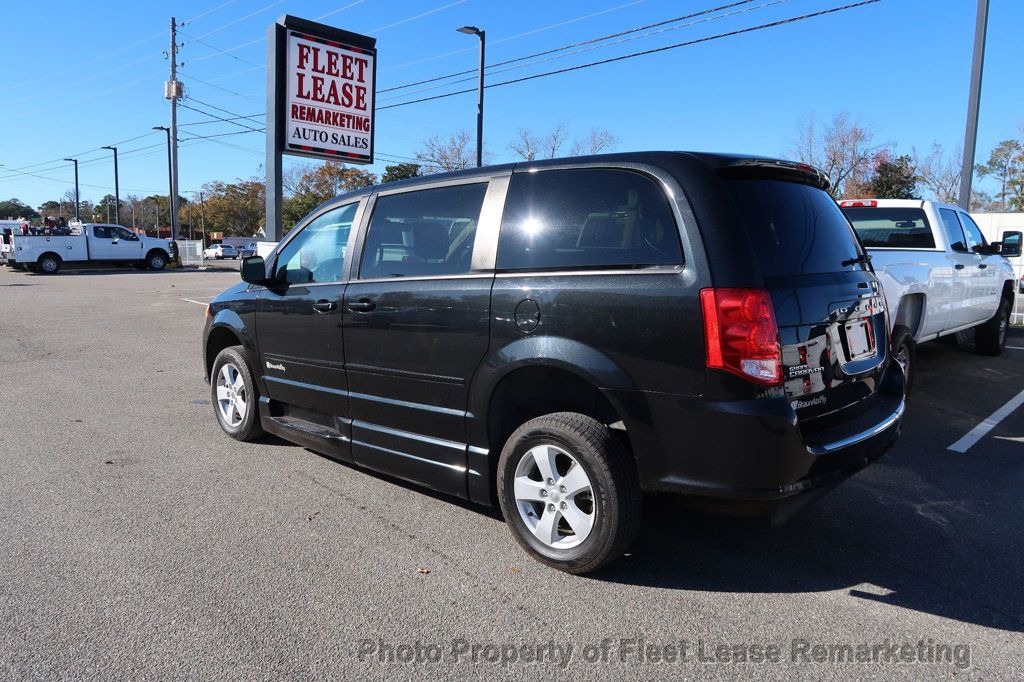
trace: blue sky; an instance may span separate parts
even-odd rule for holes
[[[332,12],[323,22],[378,37],[378,89],[476,67],[476,38],[454,31],[468,23],[487,29],[489,64],[725,4],[729,0],[585,0],[496,2],[492,0],[183,0],[177,3],[133,2],[84,3],[60,1],[8,3],[3,14],[8,28],[0,50],[0,198],[18,197],[35,207],[73,187],[71,165],[59,159],[79,155],[83,198],[96,200],[114,187],[110,151],[85,151],[119,142],[121,192],[147,195],[167,192],[165,136],[150,127],[168,124],[169,106],[162,98],[170,13],[186,23],[179,37],[189,104],[221,115],[262,115],[264,110],[265,27],[283,13],[313,19]],[[872,128],[877,142],[891,142],[902,152],[939,142],[950,152],[962,144],[976,5],[975,0],[884,0],[872,5],[788,25],[487,91],[485,146],[498,162],[515,158],[506,146],[519,127],[545,132],[560,120],[580,136],[592,128],[607,128],[619,138],[618,149],[691,149],[783,155],[792,147],[799,120],[812,113],[821,121],[843,109]],[[979,140],[980,160],[1001,139],[1017,135],[1024,113],[1019,30],[1024,23],[1024,2],[992,0]],[[181,145],[180,186],[185,195],[213,179],[232,181],[259,173],[264,137],[231,123],[202,123],[210,118],[182,108],[183,135],[241,134]],[[852,0],[757,0],[742,7],[746,12],[495,75],[502,80],[652,48],[842,5]],[[376,151],[395,158],[412,157],[426,137],[475,128],[475,94],[467,94],[378,112]],[[395,93],[381,93],[378,106],[403,100],[385,100]],[[261,128],[261,116],[239,123]],[[408,98],[447,92],[440,88]]]

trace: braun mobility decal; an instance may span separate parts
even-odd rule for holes
[[[285,371],[285,366],[282,364],[274,364],[269,361],[265,363],[267,369],[272,369],[281,371]]]
[[[803,409],[809,407],[824,405],[827,401],[826,396],[822,395],[810,400],[805,401],[797,400],[791,401],[791,407],[795,410]]]

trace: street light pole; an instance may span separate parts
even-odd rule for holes
[[[476,35],[480,41],[478,76],[477,130],[477,140],[476,157],[477,167],[482,167],[483,135],[484,93],[485,47],[485,31],[473,26],[464,26],[456,30],[460,33]]]
[[[66,158],[63,160],[71,162],[74,164],[75,187],[75,216],[76,222],[81,222],[80,217],[80,205],[79,186],[78,163],[77,159]]]
[[[989,0],[979,0],[978,5],[969,97],[967,119],[959,193],[958,205],[967,212],[970,206],[976,149],[982,78],[988,19]]]
[[[103,149],[113,150],[115,189],[115,224],[120,225],[121,223],[119,213],[120,204],[119,197],[119,185],[118,162],[118,154],[116,146],[104,146]]]
[[[167,140],[168,159],[169,199],[169,212],[174,213],[173,205],[175,204],[174,197],[176,190],[173,170],[172,151],[171,128],[163,126],[153,126],[152,130],[161,130],[166,132]],[[171,227],[173,236],[177,238],[177,231],[172,217]]]

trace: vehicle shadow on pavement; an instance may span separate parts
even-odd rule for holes
[[[782,528],[767,528],[767,520],[720,517],[692,511],[678,501],[660,500],[647,508],[641,533],[630,554],[591,577],[605,581],[665,588],[717,592],[758,593],[818,592],[846,589],[851,596],[984,626],[1020,632],[1024,630],[1021,558],[1024,554],[1019,534],[996,519],[953,504],[951,509],[925,510],[892,499],[882,503],[866,489],[848,482],[846,490],[840,488]]]

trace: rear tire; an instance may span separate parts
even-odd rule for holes
[[[237,440],[248,442],[258,439],[264,432],[261,426],[258,411],[259,394],[242,346],[231,346],[221,351],[214,362],[210,377],[211,399],[218,422],[225,433]]]
[[[574,574],[584,574],[598,569],[621,556],[634,540],[641,520],[641,490],[632,457],[604,424],[582,414],[562,412],[536,418],[519,427],[504,445],[498,465],[497,490],[502,513],[517,542],[536,560],[559,570]]]
[[[1004,350],[1008,333],[1010,317],[1010,299],[1004,296],[1001,301],[996,313],[991,319],[982,325],[977,327],[975,333],[975,349],[977,353],[992,356],[999,356]]]
[[[37,265],[37,272],[40,272],[44,274],[55,274],[59,272],[61,264],[60,260],[56,255],[45,254],[39,258]]]
[[[905,379],[905,394],[910,395],[916,368],[916,343],[911,332],[907,327],[899,325],[893,328],[891,346],[893,358],[900,366],[904,373]]]

